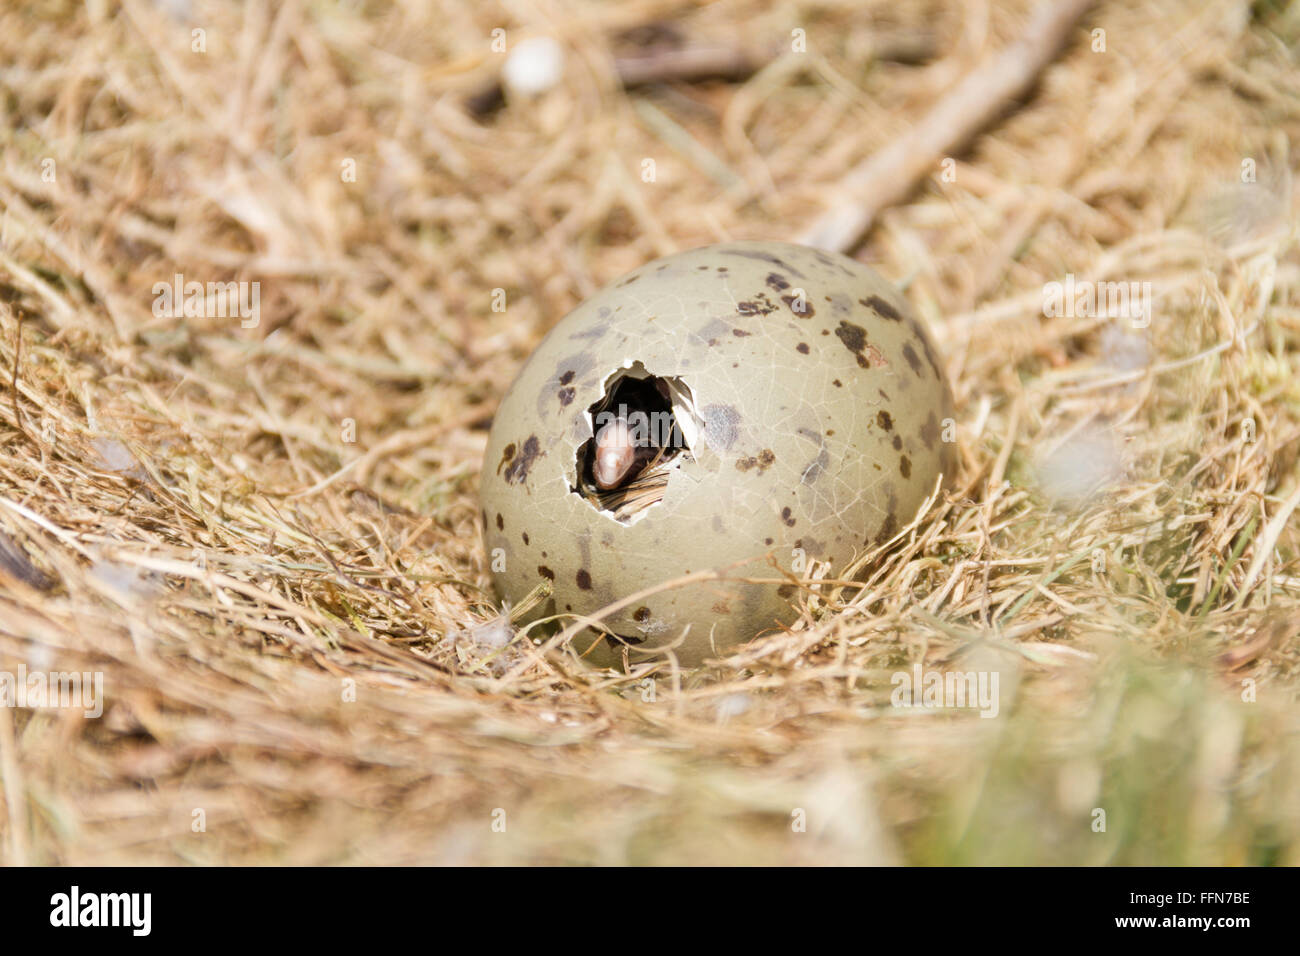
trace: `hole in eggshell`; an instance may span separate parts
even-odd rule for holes
[[[679,378],[654,376],[638,361],[609,375],[602,398],[587,409],[593,436],[578,446],[576,465],[577,484],[570,489],[600,511],[625,524],[630,524],[663,499],[672,473],[693,459],[691,440],[700,433],[691,391]],[[602,452],[613,456],[598,466],[598,457]]]

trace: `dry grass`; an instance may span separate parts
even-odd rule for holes
[[[1100,4],[1029,97],[901,205],[884,213],[858,255],[901,283],[940,338],[959,404],[960,491],[935,505],[852,586],[809,583],[799,624],[699,671],[590,672],[562,653],[544,659],[496,618],[477,527],[476,478],[495,401],[547,327],[601,285],[653,256],[725,238],[789,238],[842,197],[835,182],[950,89],[983,53],[1016,37],[1029,7],[931,2],[669,3],[420,4],[56,2],[9,4],[0,15],[0,367],[7,386],[0,404],[0,669],[102,671],[106,711],[0,708],[0,863],[847,862],[1300,863],[1300,533],[1300,255],[1291,174],[1300,137],[1300,9],[1278,2]],[[749,78],[621,89],[614,60],[668,30],[763,58],[805,28],[809,52],[776,56]],[[565,82],[542,98],[477,117],[465,110],[500,68],[487,38],[500,25],[515,39],[551,32],[568,50]],[[1002,677],[1001,717],[890,708],[891,675],[923,660],[927,667],[996,670]],[[1069,273],[1092,280],[1151,281],[1157,310],[1144,332],[1112,319],[1043,317],[1043,285]],[[173,277],[260,282],[261,320],[155,317],[152,286]],[[657,160],[657,182],[640,180],[642,158]],[[193,26],[206,29],[206,53],[191,52]],[[1245,158],[1257,161],[1257,183],[1240,182]]]

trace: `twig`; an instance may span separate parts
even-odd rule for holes
[[[847,254],[859,243],[881,210],[903,199],[940,160],[963,144],[997,116],[1006,105],[1025,92],[1061,46],[1067,33],[1093,0],[1062,0],[1040,6],[1021,38],[974,69],[913,128],[848,172],[833,191],[835,206],[816,219],[797,242]]]
[[[639,53],[615,56],[614,69],[621,86],[626,90],[667,83],[698,83],[714,80],[726,82],[743,82],[783,54],[782,47],[752,49],[737,45],[699,42],[673,46],[662,46]],[[937,47],[937,37],[931,32],[900,31],[873,37],[872,55],[875,60],[915,65],[934,59]],[[466,108],[476,116],[486,116],[505,106],[505,96],[499,77],[494,77],[465,100]]]
[[[628,89],[659,83],[680,82],[698,82],[713,79],[743,81],[783,54],[782,46],[753,50],[733,45],[697,43],[651,50],[644,53],[615,57],[615,67],[623,88]],[[937,48],[936,35],[930,32],[900,31],[888,34],[874,34],[871,53],[875,60],[911,64],[923,63],[933,58]]]

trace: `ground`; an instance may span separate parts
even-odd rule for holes
[[[1300,133],[1300,8],[1281,2],[1102,2],[1085,13],[1035,84],[883,211],[852,253],[897,283],[933,332],[956,399],[957,481],[853,581],[808,584],[794,599],[798,621],[697,670],[592,671],[562,652],[543,657],[501,617],[480,535],[477,478],[496,402],[543,333],[592,292],[656,256],[727,238],[797,239],[824,211],[864,200],[843,187],[850,169],[887,146],[1027,26],[1031,3],[904,2],[427,4],[30,1],[0,11],[0,675],[102,674],[102,716],[67,707],[0,706],[0,862],[7,864],[769,863],[1300,864],[1300,472],[1300,234],[1292,175]],[[900,679],[922,671],[999,674],[998,709],[899,707]],[[564,67],[556,85],[533,96],[496,85],[505,57],[526,37],[558,39]],[[1151,283],[1147,316],[1052,306],[1052,283]],[[728,77],[634,78],[631,65],[677,45],[710,45]],[[243,311],[162,302],[176,277],[244,284]]]

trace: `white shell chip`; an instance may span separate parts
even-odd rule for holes
[[[564,50],[557,41],[549,37],[530,37],[519,42],[508,54],[503,69],[502,80],[506,88],[517,95],[534,96],[554,88],[562,78],[564,66]]]

